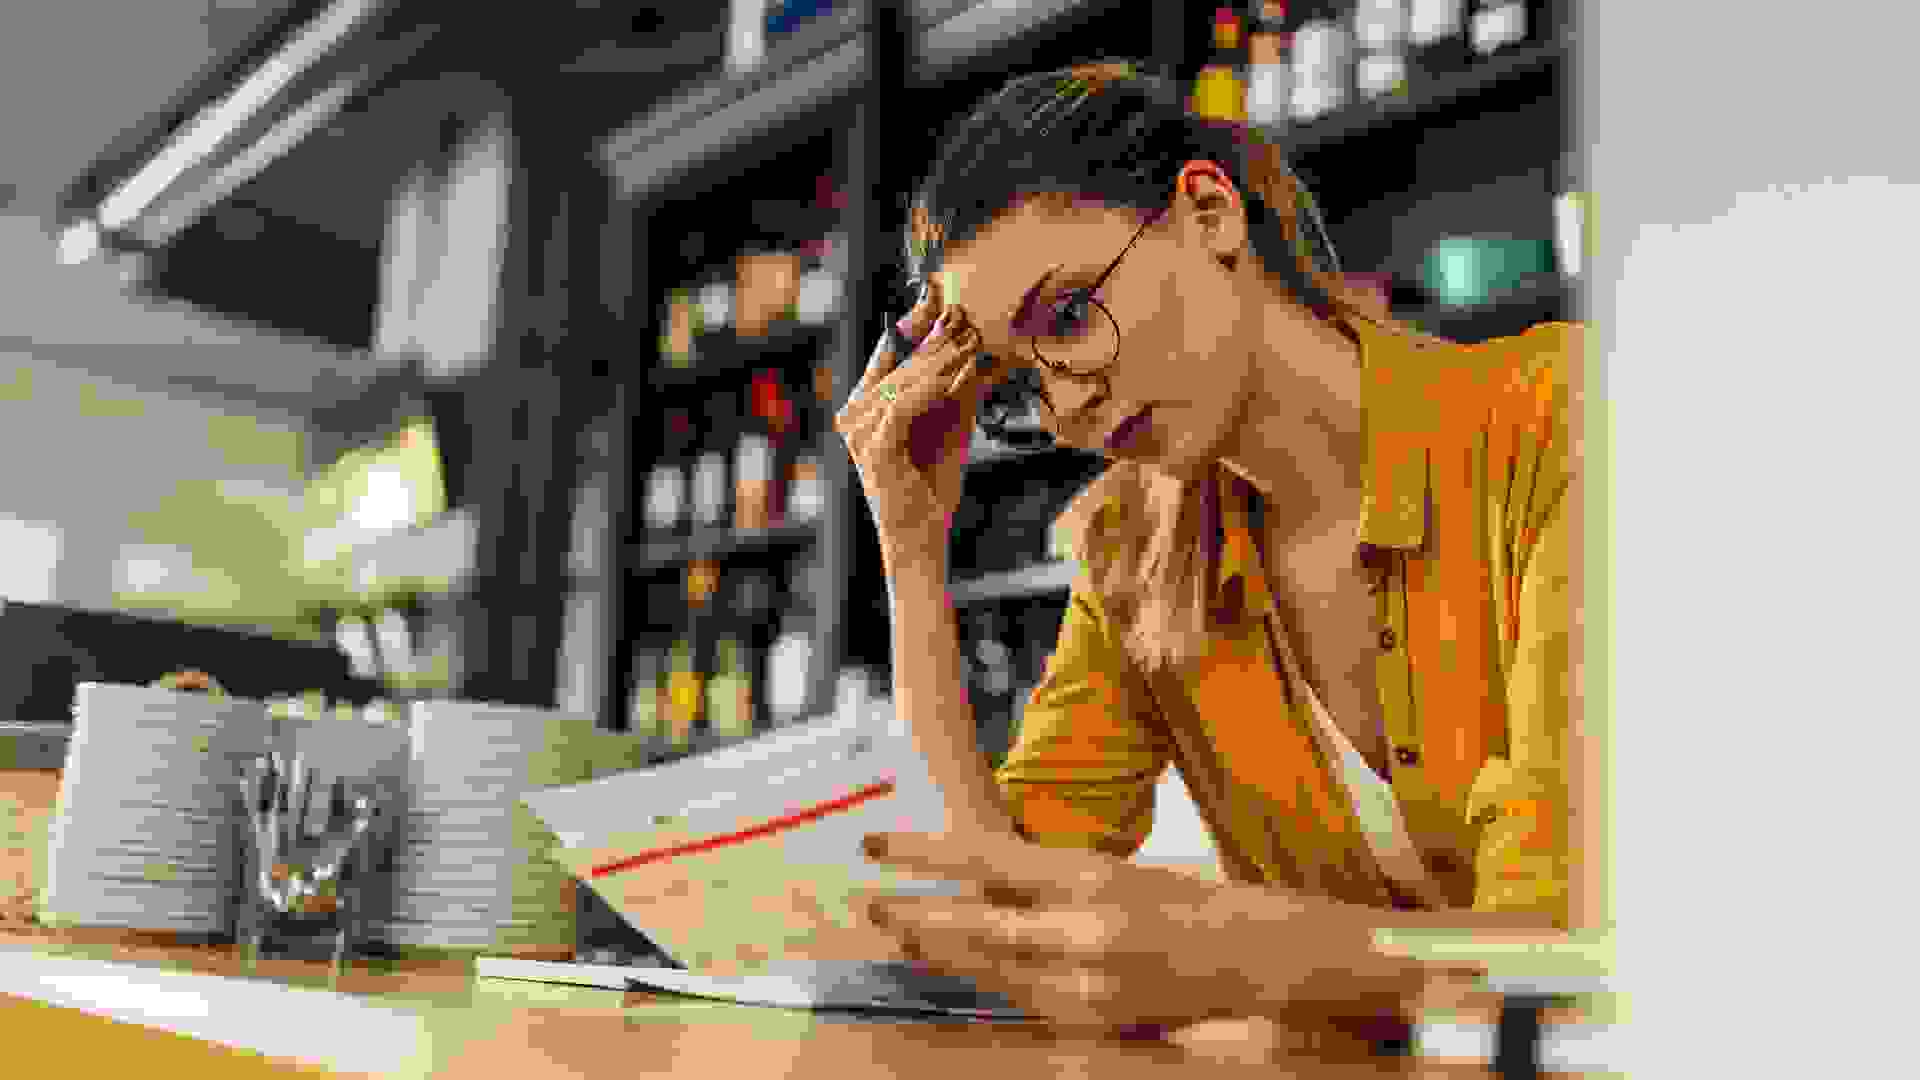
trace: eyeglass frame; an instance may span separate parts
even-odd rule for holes
[[[1081,296],[1100,311],[1114,327],[1116,336],[1115,352],[1107,365],[1094,372],[1077,372],[1068,368],[1056,367],[1047,361],[1039,346],[1037,333],[1029,332],[1028,337],[1038,368],[1059,377],[1078,380],[1097,379],[1102,383],[1102,397],[1110,396],[1111,392],[1107,374],[1118,360],[1123,334],[1116,319],[1105,305],[1094,296],[1147,229],[1160,220],[1166,212],[1166,208],[1160,208],[1152,213],[1117,256],[1108,265],[1092,285],[1067,291],[1066,297]],[[1042,380],[1036,380],[1035,388],[1042,402],[1057,419],[1060,410],[1053,406]],[[1053,318],[1058,319],[1057,306]]]

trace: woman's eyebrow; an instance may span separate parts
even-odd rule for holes
[[[1060,267],[1056,266],[1048,269],[1023,297],[1021,302],[1014,315],[1012,325],[1017,328],[1024,325],[1030,313],[1030,310],[1043,288]]]

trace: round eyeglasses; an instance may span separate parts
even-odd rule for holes
[[[1027,334],[1038,367],[1051,375],[1073,379],[1099,379],[1103,385],[1102,397],[1107,396],[1106,371],[1117,361],[1122,336],[1116,319],[1096,295],[1146,229],[1159,219],[1161,211],[1150,215],[1126,246],[1090,286],[1065,291],[1026,317],[1025,321],[1032,325]],[[1049,410],[1058,413],[1047,396],[1041,380],[1034,380],[1040,397]]]

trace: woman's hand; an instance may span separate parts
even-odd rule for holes
[[[1233,1017],[1266,1017],[1298,1031],[1331,1032],[1341,1027],[1334,1018],[1393,1016],[1422,983],[1415,967],[1375,953],[1371,922],[1362,909],[1267,888],[1205,881],[1168,869],[1138,865],[1086,850],[1045,848],[1008,837],[889,834],[868,838],[868,858],[899,870],[981,884],[996,895],[998,903],[882,895],[868,903],[868,918],[898,936],[909,955],[938,970],[965,977],[1063,1025],[1110,1030],[1144,1025],[1204,1032]]]
[[[931,285],[901,327],[907,339],[920,342],[911,358],[896,357],[889,336],[883,336],[856,388],[835,418],[835,427],[847,443],[872,509],[883,553],[891,570],[903,559],[943,566],[953,513],[960,498],[966,451],[979,406],[988,386],[981,367],[980,338],[959,306],[942,308]]]

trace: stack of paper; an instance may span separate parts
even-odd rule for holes
[[[587,774],[592,719],[538,710],[448,701],[416,702],[410,715],[407,802],[401,816],[392,859],[392,915],[375,923],[375,934],[396,945],[447,948],[571,947],[573,935],[567,871],[549,858],[552,835],[518,803],[530,788],[577,781]]]
[[[241,761],[265,752],[274,738],[273,723],[264,704],[240,700],[215,701],[203,695],[124,685],[84,683],[76,688],[75,728],[49,833],[42,919],[53,924],[101,926],[215,935],[229,930],[238,882],[238,772]]]

